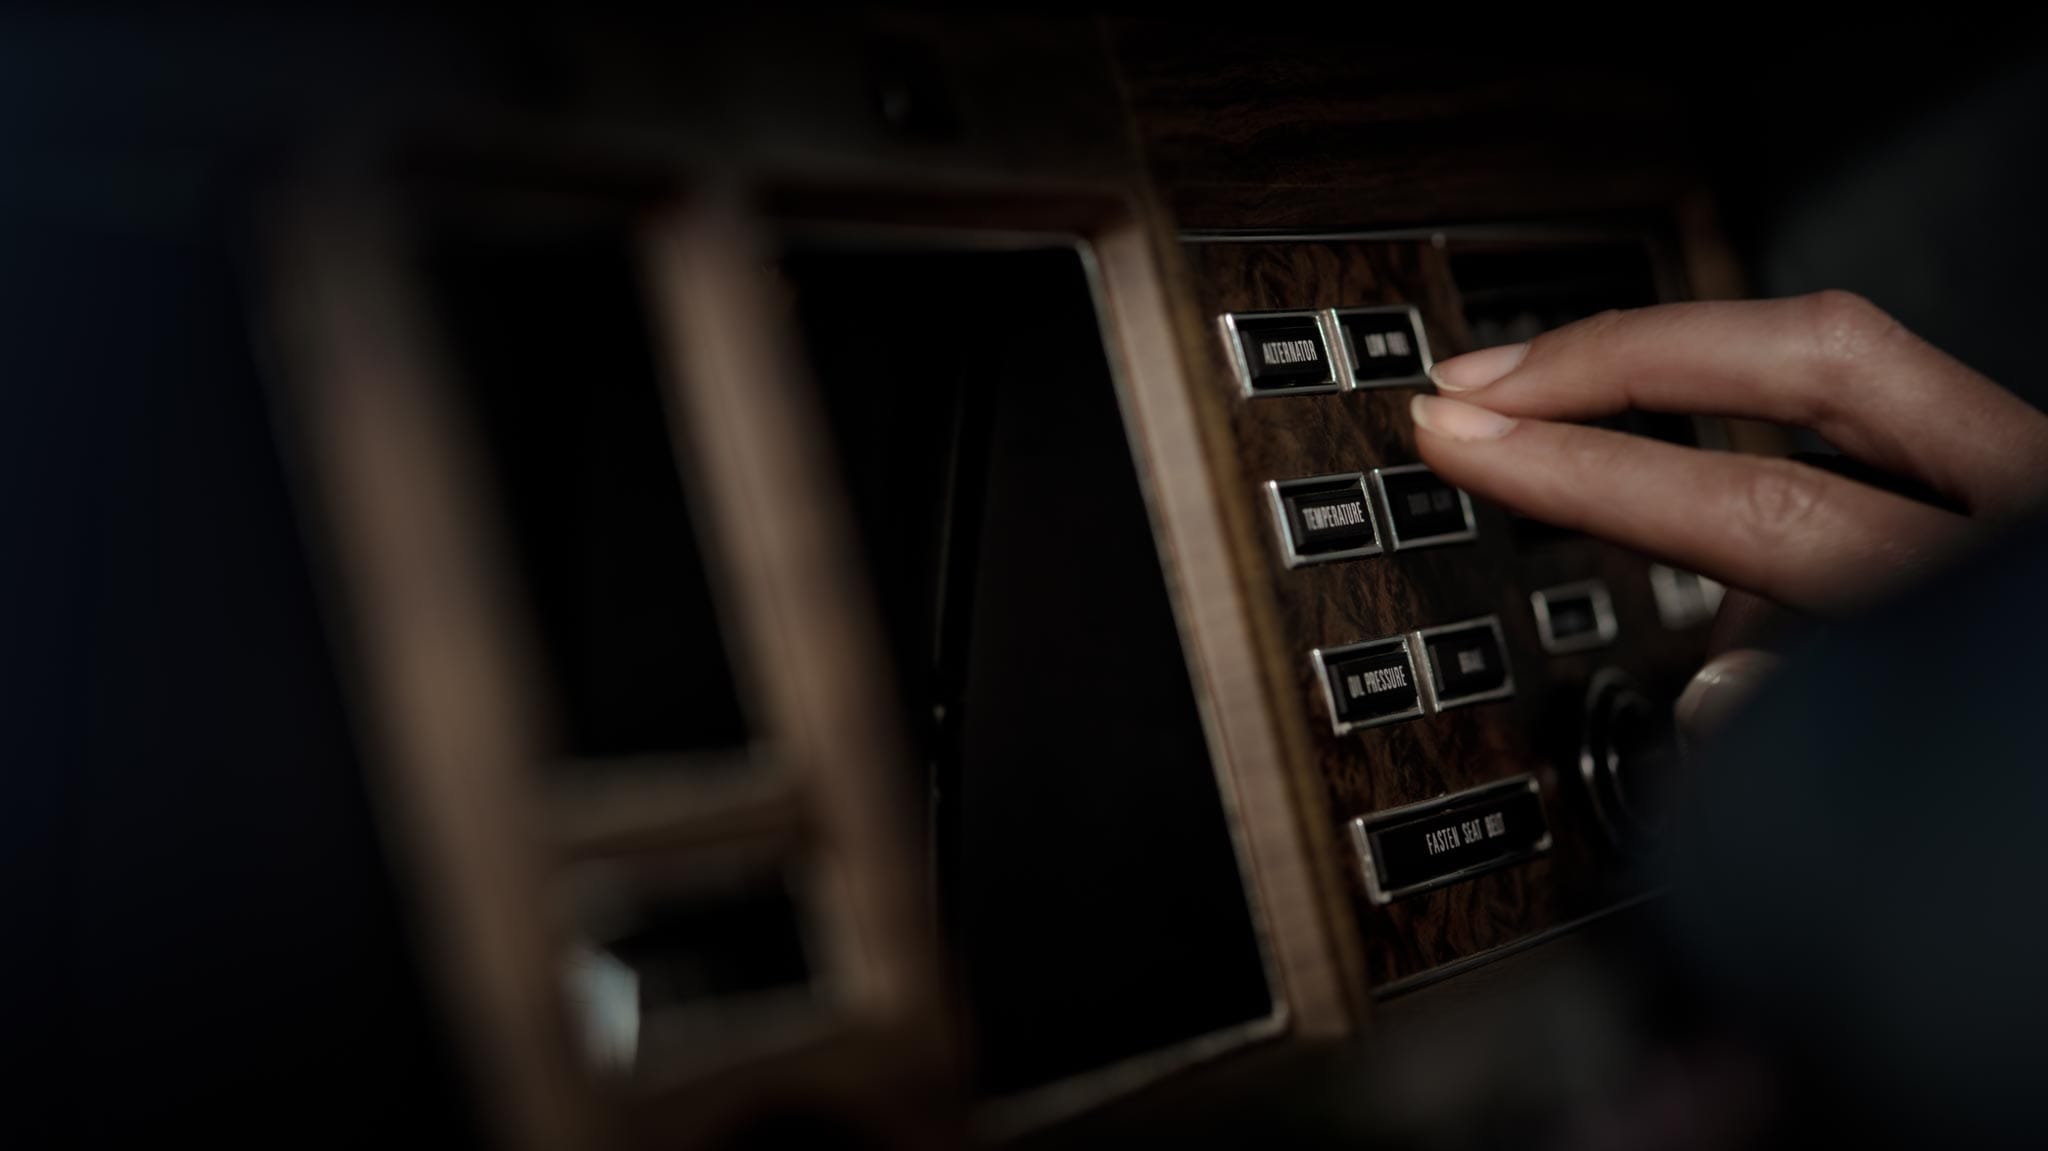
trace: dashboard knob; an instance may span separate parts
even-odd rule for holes
[[[1629,674],[1611,666],[1599,670],[1588,684],[1578,767],[1596,816],[1614,846],[1625,851],[1642,847],[1655,839],[1663,824],[1665,796],[1680,770],[1682,757],[1668,706],[1655,706]]]

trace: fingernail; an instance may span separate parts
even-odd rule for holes
[[[1418,394],[1411,400],[1411,416],[1418,426],[1431,432],[1459,441],[1479,441],[1497,439],[1505,435],[1516,426],[1518,420],[1462,401],[1426,394]]]
[[[1487,386],[1503,377],[1520,364],[1527,354],[1528,346],[1526,342],[1493,347],[1457,356],[1434,365],[1428,372],[1440,390],[1455,392],[1470,391]]]
[[[1674,719],[1681,731],[1694,740],[1702,739],[1720,727],[1730,715],[1749,699],[1777,665],[1779,657],[1760,650],[1743,649],[1725,653],[1709,661],[1693,678],[1674,705]]]

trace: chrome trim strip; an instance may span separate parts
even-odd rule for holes
[[[1658,887],[1620,900],[1606,907],[1539,931],[1385,984],[1373,989],[1370,994],[1375,1003],[1384,1003],[1507,958],[1582,929],[1604,919],[1642,906],[1666,894],[1666,888]]]
[[[1599,224],[1541,224],[1477,222],[1428,227],[1291,231],[1286,229],[1189,229],[1179,232],[1178,241],[1184,244],[1232,243],[1259,244],[1302,242],[1425,242],[1440,248],[1453,239],[1471,242],[1521,242],[1542,244],[1644,242],[1645,229]]]
[[[1102,1068],[1082,1072],[1050,1084],[992,1100],[978,1106],[969,1119],[975,1136],[990,1142],[1003,1142],[1109,1103],[1180,1072],[1258,1043],[1274,1040],[1288,1033],[1289,1019],[1283,1002],[1276,997],[1281,1006],[1272,1014],[1134,1055]]]

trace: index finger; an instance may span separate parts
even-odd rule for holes
[[[1629,409],[1755,417],[1812,428],[1840,450],[1877,467],[1919,479],[1975,513],[2006,514],[2034,501],[2042,492],[2041,462],[2048,459],[2048,416],[1912,334],[1875,306],[1847,292],[1825,292],[1791,299],[1677,304],[1604,314],[1540,335],[1529,343],[1489,349],[1446,360],[1434,372],[1441,391],[1506,414],[1547,419],[1585,419]]]
[[[1611,540],[1671,563],[1804,610],[1829,612],[1855,605],[1911,577],[1967,539],[1971,520],[1791,461],[1698,450],[1597,428],[1505,416],[1425,393],[1412,401],[1419,453],[1438,475],[1461,489],[1534,518]]]

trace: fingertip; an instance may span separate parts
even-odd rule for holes
[[[1422,393],[1411,399],[1411,417],[1418,429],[1461,442],[1482,442],[1502,438],[1518,424],[1516,419],[1456,399]]]
[[[1439,389],[1446,392],[1469,392],[1483,388],[1499,380],[1519,366],[1527,354],[1529,345],[1525,342],[1488,348],[1450,358],[1432,366],[1428,374]]]
[[[1690,681],[1674,705],[1673,718],[1680,730],[1691,740],[1701,740],[1722,726],[1726,719],[1753,695],[1778,664],[1778,656],[1758,649],[1737,649],[1710,660]]]

